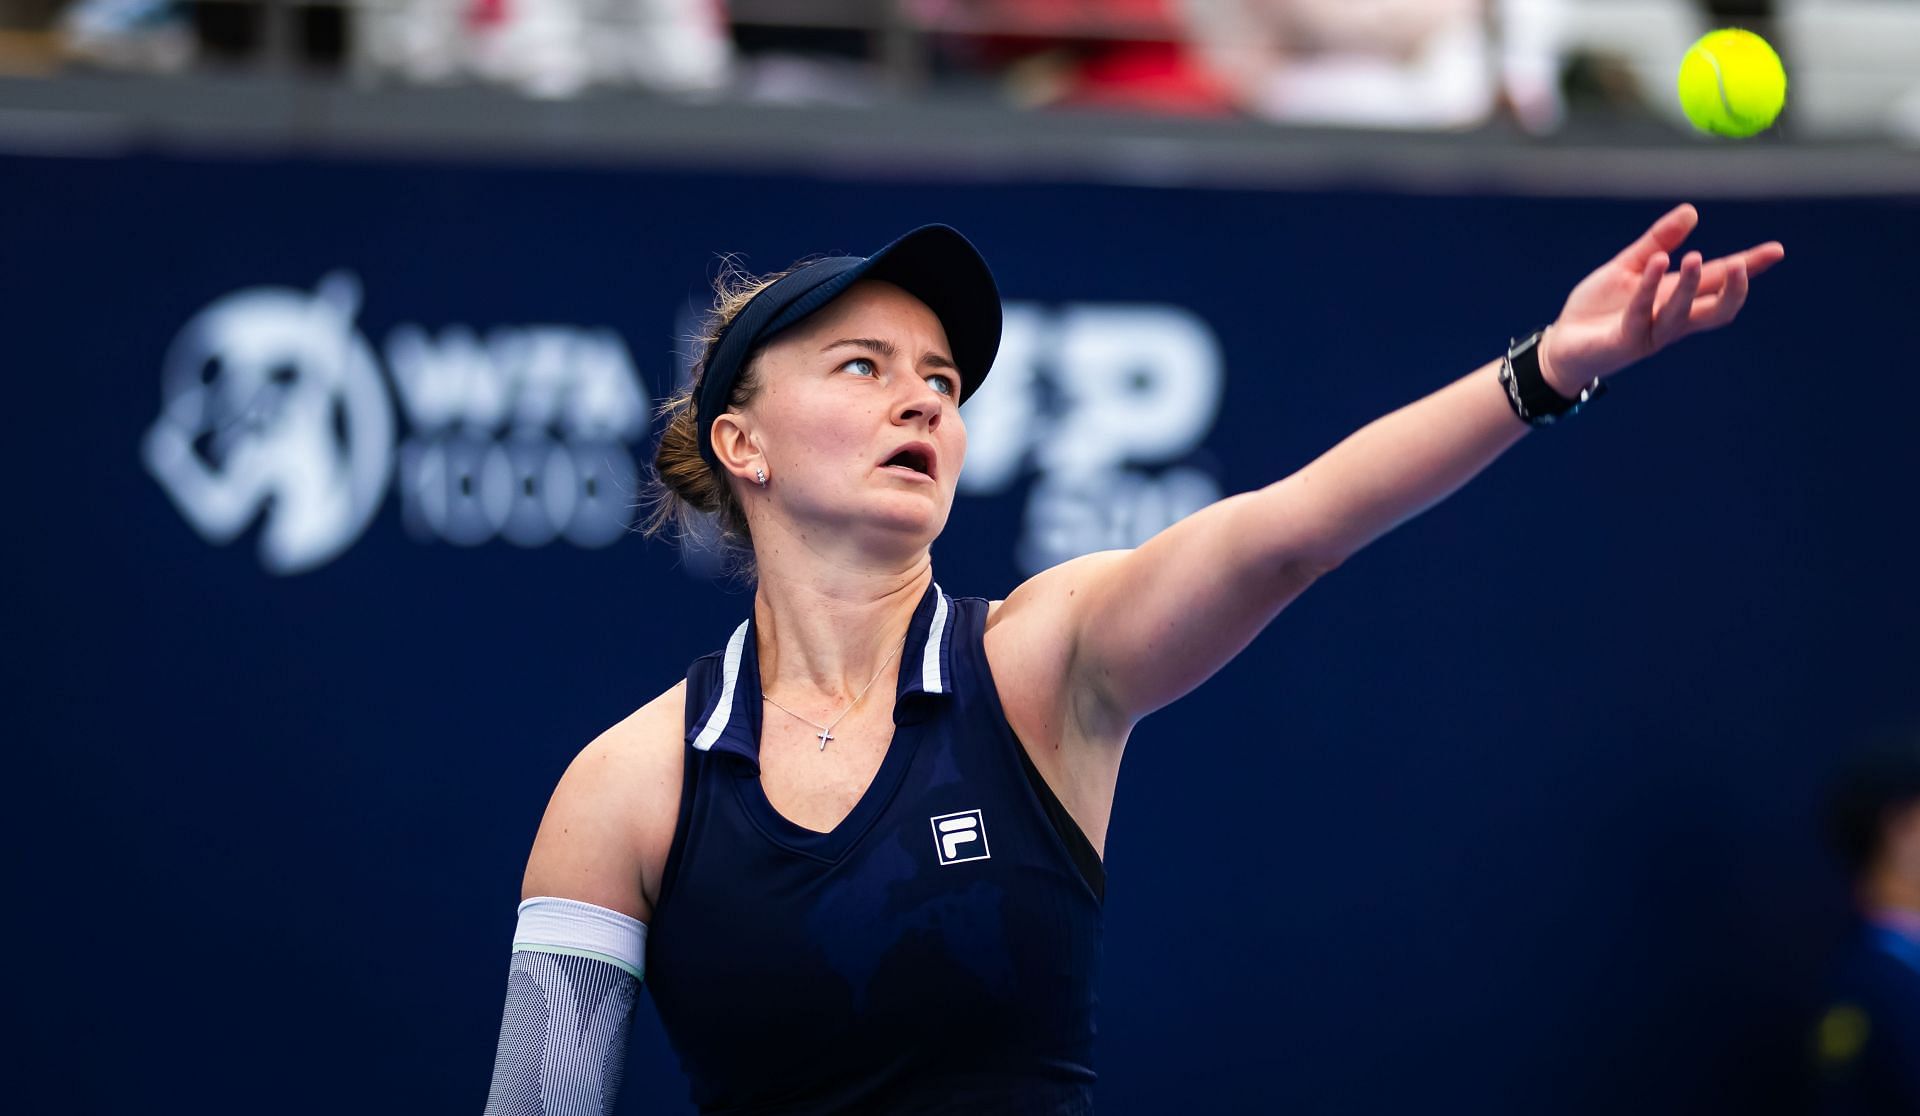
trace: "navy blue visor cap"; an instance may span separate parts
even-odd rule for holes
[[[752,355],[781,332],[801,322],[863,278],[894,283],[926,304],[942,323],[963,384],[958,402],[965,402],[983,383],[998,349],[1002,325],[1001,300],[990,269],[979,251],[958,231],[941,223],[915,228],[868,257],[834,256],[803,266],[759,292],[732,320],[709,351],[696,404],[700,452],[716,473],[722,472],[710,441],[713,419],[727,410],[736,380]]]

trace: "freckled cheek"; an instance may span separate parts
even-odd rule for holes
[[[814,437],[809,439],[823,460],[842,464],[849,468],[857,468],[872,464],[867,460],[875,451],[876,428],[882,415],[869,409],[830,408],[819,411],[812,426]]]

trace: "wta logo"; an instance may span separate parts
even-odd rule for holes
[[[982,812],[976,809],[931,818],[939,861],[942,866],[990,858]]]
[[[258,551],[265,568],[280,575],[302,572],[330,561],[357,538],[377,510],[390,475],[394,448],[394,414],[370,346],[351,326],[360,301],[357,283],[345,275],[328,276],[313,294],[269,288],[244,291],[219,300],[188,322],[163,360],[161,413],[142,444],[145,463],[189,523],[209,542],[223,545],[264,516]]]
[[[428,328],[403,321],[387,333],[382,359],[358,325],[362,286],[350,272],[334,272],[312,291],[262,286],[225,295],[185,324],[163,361],[161,413],[144,438],[142,459],[187,522],[211,544],[225,545],[259,523],[259,561],[275,575],[312,571],[346,552],[377,517],[391,485],[399,496],[401,524],[415,540],[471,547],[497,540],[528,548],[563,540],[580,547],[605,547],[630,534],[639,474],[631,449],[648,434],[651,402],[621,337],[610,329],[560,325]],[[974,498],[1009,495],[1031,477],[1015,560],[1029,574],[1093,550],[1132,547],[1222,495],[1202,447],[1219,414],[1224,375],[1218,341],[1204,320],[1184,308],[1155,304],[1075,304],[1056,309],[1010,302],[994,374],[965,408],[971,444],[958,491]],[[687,554],[690,571],[713,573],[719,565],[696,546]]]
[[[163,361],[161,413],[143,440],[142,459],[187,522],[211,544],[225,545],[258,522],[260,562],[273,574],[296,574],[320,567],[350,548],[375,518],[397,473],[402,523],[414,539],[474,546],[496,539],[531,548],[561,539],[582,547],[604,547],[628,534],[638,476],[629,445],[647,434],[650,403],[623,341],[611,330],[552,325],[495,328],[483,334],[458,323],[435,332],[407,322],[394,327],[386,344],[387,373],[357,325],[362,289],[353,275],[336,271],[311,292],[266,286],[236,292],[214,301],[184,326]]]

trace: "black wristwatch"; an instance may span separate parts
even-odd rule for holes
[[[1584,387],[1576,398],[1570,399],[1561,395],[1545,381],[1540,369],[1539,346],[1545,332],[1544,327],[1521,339],[1512,341],[1500,368],[1499,379],[1517,416],[1533,427],[1551,425],[1560,419],[1575,414],[1591,401],[1606,393],[1607,385],[1598,377]]]

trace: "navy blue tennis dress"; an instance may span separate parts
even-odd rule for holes
[[[753,622],[740,624],[723,650],[695,661],[688,674],[685,772],[678,822],[646,942],[647,984],[703,1114],[949,1113],[1066,1116],[1092,1112],[1095,981],[1100,956],[1104,878],[1096,852],[1035,770],[1003,714],[982,647],[988,601],[945,596],[934,584],[918,604],[901,654],[893,739],[869,789],[839,826],[827,834],[807,829],[778,814],[763,793],[757,757],[763,707]]]

